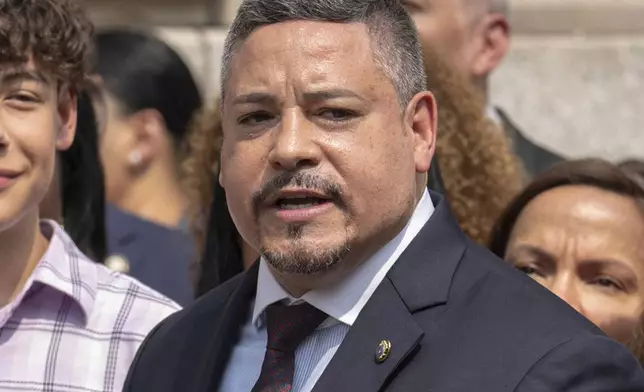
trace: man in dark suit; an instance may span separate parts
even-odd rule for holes
[[[222,114],[223,134],[220,181],[226,191],[230,213],[242,237],[263,256],[250,270],[213,290],[188,308],[160,324],[142,345],[128,377],[124,391],[328,392],[423,391],[513,391],[632,392],[644,390],[644,374],[633,357],[558,298],[463,236],[441,197],[427,193],[426,184],[436,137],[436,106],[432,94],[427,91],[422,56],[412,21],[397,0],[244,0],[229,33],[222,62]]]
[[[507,0],[402,0],[403,4],[410,13],[418,29],[421,42],[425,50],[433,50],[452,66],[455,71],[467,76],[479,89],[484,95],[488,94],[488,77],[501,63],[509,48],[510,30]],[[563,160],[561,156],[534,142],[524,135],[503,110],[488,104],[487,116],[500,126],[512,142],[516,155],[522,160],[526,172],[530,177],[557,162]]]

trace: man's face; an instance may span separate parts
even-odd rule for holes
[[[39,70],[32,62],[21,66],[0,65],[0,231],[5,230],[14,224],[24,215],[38,206],[47,192],[51,182],[55,165],[56,150],[69,148],[73,140],[76,117],[76,99],[68,92],[59,93],[55,80]]]
[[[259,250],[277,272],[287,274],[313,274],[329,270],[341,260],[359,260],[386,243],[402,227],[413,210],[419,189],[416,174],[426,172],[433,152],[434,124],[434,102],[429,92],[418,95],[402,110],[392,83],[375,64],[366,27],[361,24],[351,24],[293,21],[263,27],[255,31],[237,50],[231,62],[223,106],[224,141],[222,149],[220,182],[226,190],[230,212],[242,236],[253,247]]]
[[[508,29],[507,20],[501,14],[489,14],[489,0],[403,0],[403,4],[414,20],[424,50],[432,49],[446,62],[452,66],[460,73],[475,81],[485,77],[499,64],[507,49],[508,41]]]

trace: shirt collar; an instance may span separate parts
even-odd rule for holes
[[[432,214],[434,209],[429,193],[425,190],[410,219],[401,232],[341,282],[336,285],[319,290],[314,290],[306,293],[301,299],[342,323],[352,326],[362,309],[400,255],[427,222]],[[254,304],[252,321],[256,326],[260,317],[268,305],[285,300],[292,302],[296,301],[281,286],[275,279],[263,258],[261,258],[259,268],[256,298]]]
[[[68,296],[83,310],[86,320],[91,313],[95,300],[98,281],[96,265],[87,259],[77,247],[67,233],[56,223],[45,219],[41,224],[41,230],[46,234],[51,233],[49,245],[40,262],[33,272],[31,282],[37,282],[56,290]]]

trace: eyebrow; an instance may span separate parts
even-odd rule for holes
[[[49,84],[48,80],[40,73],[36,71],[24,69],[16,69],[0,73],[0,81],[4,84],[8,84],[13,83],[19,81],[30,81],[45,85]]]
[[[352,90],[338,88],[340,89],[332,89],[307,92],[303,94],[303,98],[307,101],[312,101],[316,102],[340,98],[355,98],[364,101],[364,98]],[[275,103],[278,99],[274,96],[267,93],[251,93],[238,96],[233,99],[233,104],[258,104]]]
[[[333,99],[340,98],[355,98],[362,101],[365,99],[355,92],[351,90],[347,89],[331,89],[327,90],[323,90],[304,93],[305,100],[312,101],[320,101]]]
[[[538,247],[531,245],[522,245],[524,244],[518,246],[513,253],[516,254],[519,252],[525,252],[532,256],[535,256],[541,259],[543,259],[549,262],[554,262],[556,258],[552,254]]]
[[[249,93],[251,94],[246,94],[238,96],[233,99],[233,104],[249,104],[268,103],[272,103],[276,101],[276,99],[273,95],[266,93]]]

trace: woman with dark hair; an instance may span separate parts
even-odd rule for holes
[[[94,87],[88,86],[88,90],[81,91],[78,96],[77,130],[74,141],[69,149],[59,153],[56,165],[54,180],[48,193],[40,206],[42,218],[52,219],[61,223],[80,250],[92,260],[102,262],[106,256],[106,243],[104,209],[105,205],[104,196],[103,174],[98,152],[98,128],[96,112],[90,96]]]
[[[642,317],[644,310],[644,189],[632,174],[611,163],[596,158],[559,163],[538,176],[512,201],[494,227],[490,242],[491,250],[559,296],[601,328],[612,338],[635,347],[641,347]]]
[[[141,32],[114,30],[99,32],[96,36],[96,73],[103,79],[106,107],[105,127],[100,140],[100,152],[105,173],[106,195],[109,204],[107,208],[108,257],[106,264],[131,275],[183,305],[192,301],[194,295],[188,272],[189,264],[195,258],[194,245],[187,228],[188,199],[181,185],[180,161],[183,157],[186,134],[193,115],[202,103],[199,91],[189,69],[176,52],[161,40]]]

